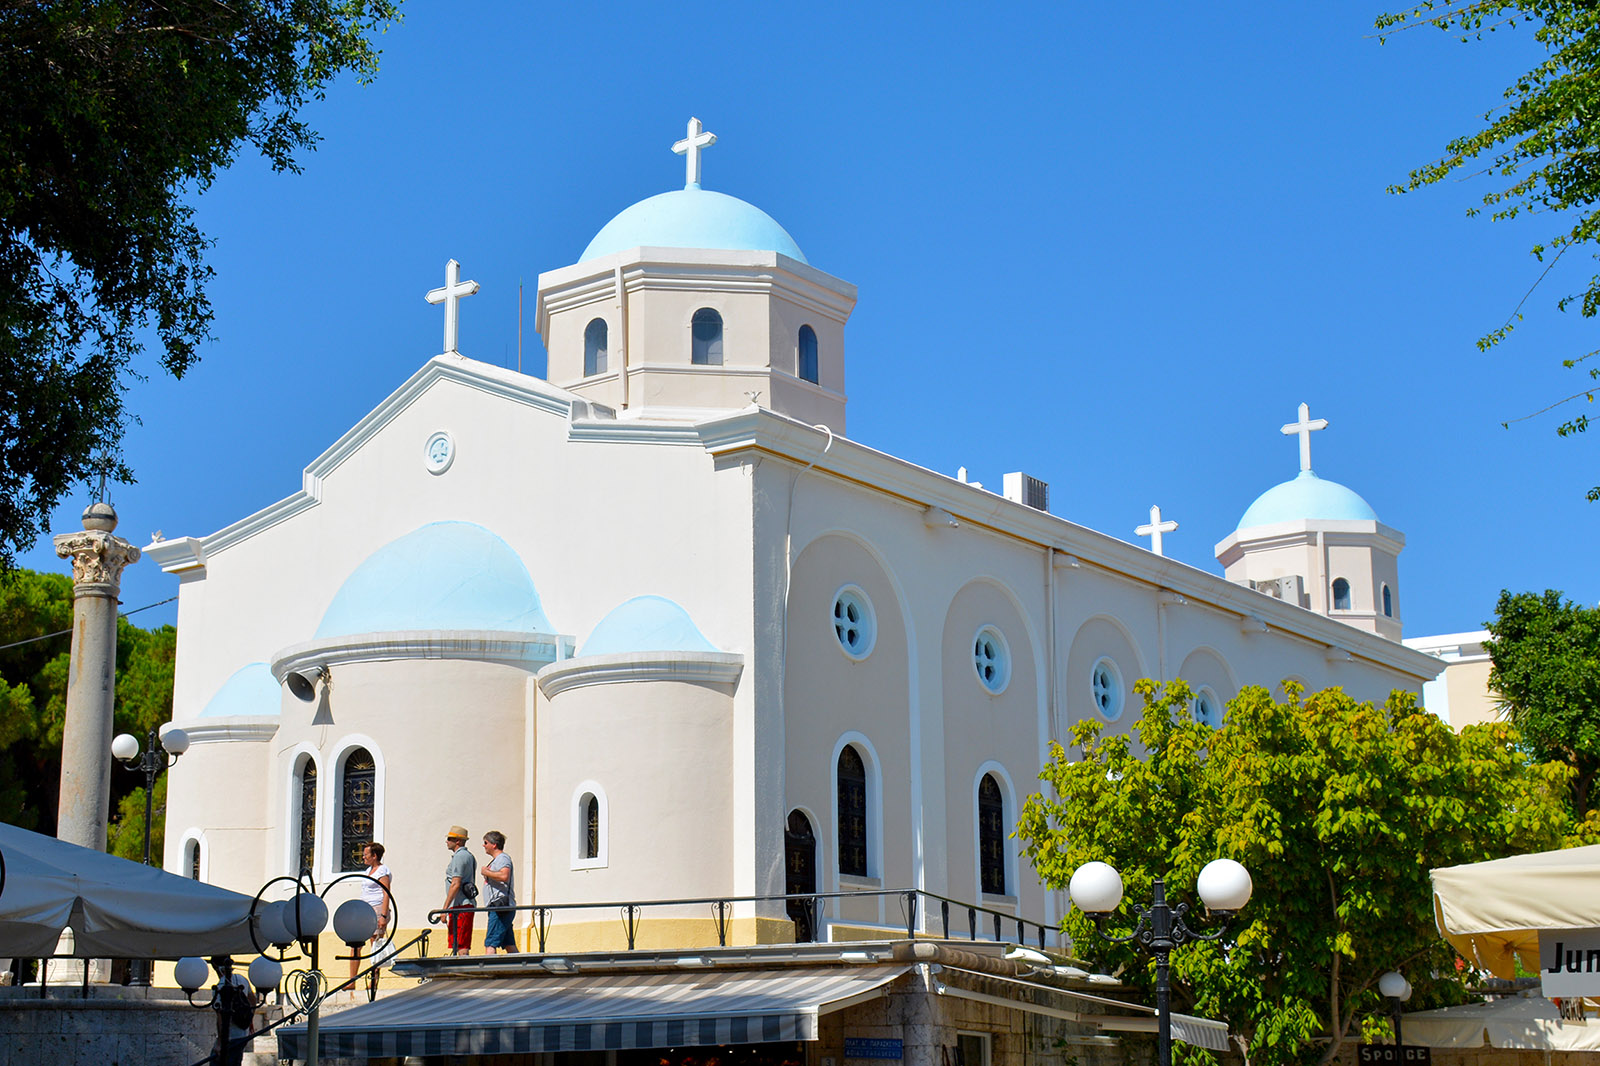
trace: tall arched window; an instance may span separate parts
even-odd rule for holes
[[[1393,617],[1393,610],[1392,595],[1390,587],[1385,583],[1382,587],[1382,606],[1383,614],[1387,617]]]
[[[201,877],[201,864],[200,843],[198,839],[190,838],[184,842],[184,868],[187,876],[192,880],[199,881]]]
[[[867,784],[866,769],[860,754],[852,745],[846,745],[840,753],[837,768],[837,813],[839,857],[839,873],[847,876],[868,877],[867,845],[868,839],[867,814]]]
[[[701,308],[694,313],[692,320],[692,365],[723,365],[723,322],[719,312],[709,308]]]
[[[340,844],[341,871],[358,871],[366,868],[361,855],[365,846],[372,840],[374,832],[375,788],[376,767],[373,757],[365,748],[358,747],[350,751],[344,760],[342,776]]]
[[[598,798],[592,794],[587,794],[582,798],[580,814],[584,837],[580,851],[582,859],[597,859],[600,855],[600,806]]]
[[[816,873],[816,840],[810,821],[802,811],[794,810],[788,816],[785,833],[785,863],[786,869],[785,894],[789,896],[812,896],[817,892]],[[816,940],[816,903],[814,899],[790,899],[786,901],[786,912],[795,924],[795,941],[800,944]]]
[[[992,774],[985,774],[979,784],[977,801],[981,891],[986,894],[1006,895],[1006,865],[1004,848],[1005,822],[1004,802],[1002,790]]]
[[[608,324],[603,318],[596,318],[589,323],[585,331],[584,375],[589,376],[604,373],[608,370]]]
[[[1351,606],[1350,587],[1348,580],[1341,578],[1337,578],[1332,582],[1333,608],[1337,610],[1349,610]]]
[[[819,377],[817,336],[810,325],[803,325],[798,332],[797,374],[801,379],[813,383],[818,383]]]
[[[317,797],[317,769],[314,761],[307,756],[302,765],[299,774],[299,834],[298,873],[307,874],[312,872],[314,865],[316,801]]]

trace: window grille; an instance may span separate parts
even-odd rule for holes
[[[344,763],[342,789],[341,840],[341,871],[359,871],[367,868],[361,855],[365,845],[372,840],[374,833],[375,777],[375,762],[373,757],[364,747],[351,750]]]
[[[992,774],[985,774],[978,785],[978,801],[980,870],[981,889],[985,894],[1006,895],[1006,865],[1004,849],[1004,804],[1002,791]]]
[[[300,778],[300,810],[298,871],[301,875],[312,873],[314,861],[316,800],[317,796],[317,770],[314,761],[307,757],[302,767]]]
[[[841,752],[837,766],[839,862],[839,872],[845,876],[868,877],[867,849],[867,835],[866,771],[862,758],[853,746],[847,745]]]

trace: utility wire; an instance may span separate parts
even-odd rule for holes
[[[30,638],[4,645],[0,645],[0,651],[8,650],[14,648],[64,635],[70,634],[73,630],[69,628],[63,630]],[[178,600],[176,595],[163,600],[131,610],[119,613],[119,617],[126,617]]]

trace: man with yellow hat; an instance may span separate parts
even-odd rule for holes
[[[476,878],[477,864],[469,849],[465,847],[468,836],[467,829],[455,824],[447,832],[447,846],[450,856],[446,872],[447,891],[443,907],[448,912],[445,916],[448,938],[448,947],[450,955],[468,955],[470,951],[477,894]]]

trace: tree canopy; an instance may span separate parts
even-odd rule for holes
[[[1484,643],[1493,662],[1488,685],[1501,701],[1501,709],[1517,727],[1529,748],[1540,758],[1562,762],[1574,770],[1571,794],[1574,816],[1585,819],[1594,803],[1593,784],[1600,767],[1600,608],[1586,608],[1563,598],[1559,591],[1548,590],[1541,594],[1500,592],[1495,619],[1485,624],[1492,638]]]
[[[0,0],[0,81],[7,89],[0,120],[0,333],[0,564],[6,565],[42,531],[50,511],[71,487],[100,472],[132,478],[119,458],[121,437],[130,418],[123,396],[148,341],[154,341],[161,367],[179,378],[194,363],[211,324],[205,237],[194,223],[190,197],[204,190],[246,142],[259,150],[276,170],[297,170],[296,152],[314,147],[317,134],[296,115],[343,71],[370,78],[379,59],[370,34],[397,17],[397,0],[53,0]]]
[[[0,820],[51,835],[56,828],[70,643],[72,620],[72,582],[65,576],[18,569],[0,578],[0,644],[17,646],[0,649]],[[171,719],[176,633],[171,625],[148,631],[120,617],[115,678],[114,730],[138,735],[143,748],[147,732]],[[109,849],[124,857],[142,859],[144,790],[141,776],[114,765],[111,772],[112,805]],[[159,856],[162,820],[154,819],[152,853]],[[164,774],[157,784],[156,800],[164,798]]]
[[[1536,289],[1573,247],[1594,244],[1600,234],[1596,205],[1600,200],[1600,10],[1586,0],[1467,0],[1459,4],[1427,0],[1414,8],[1378,18],[1380,35],[1427,25],[1459,36],[1462,41],[1481,41],[1485,35],[1530,26],[1546,57],[1502,92],[1507,105],[1483,115],[1484,127],[1451,140],[1440,158],[1411,172],[1406,182],[1391,187],[1391,193],[1408,193],[1453,176],[1487,176],[1496,182],[1469,215],[1486,211],[1493,220],[1506,220],[1527,214],[1550,216],[1551,234],[1530,249],[1544,268],[1533,285]],[[1599,350],[1563,358],[1564,365],[1585,375],[1587,383],[1551,408],[1579,399],[1592,404],[1600,379]],[[1561,295],[1557,304],[1563,311],[1575,302],[1585,318],[1600,315],[1600,273],[1595,273],[1581,289]],[[1531,288],[1503,323],[1479,338],[1479,350],[1488,350],[1506,338],[1520,319]],[[1579,414],[1560,423],[1556,432],[1564,438],[1588,430],[1589,415]],[[1589,500],[1600,500],[1599,484],[1588,490]]]
[[[1562,795],[1571,771],[1562,765],[1534,763],[1506,721],[1468,728],[1459,735],[1400,692],[1379,708],[1331,688],[1304,699],[1291,682],[1281,702],[1259,687],[1246,688],[1231,704],[1220,730],[1195,722],[1187,710],[1193,694],[1180,680],[1158,695],[1154,682],[1139,682],[1147,707],[1135,728],[1143,751],[1126,735],[1103,736],[1098,721],[1081,721],[1072,730],[1076,759],[1058,744],[1040,776],[1046,788],[1026,801],[1016,833],[1046,885],[1062,889],[1079,866],[1092,859],[1110,862],[1123,875],[1127,899],[1108,931],[1127,932],[1131,901],[1149,901],[1154,878],[1164,877],[1170,901],[1192,901],[1200,868],[1216,857],[1234,858],[1252,873],[1255,893],[1223,942],[1187,944],[1173,953],[1174,1006],[1227,1021],[1252,1063],[1265,1066],[1330,1062],[1382,1005],[1376,979],[1391,968],[1404,972],[1419,991],[1418,1003],[1447,1002],[1461,990],[1449,945],[1435,932],[1428,869],[1558,846],[1569,823]],[[1073,909],[1063,923],[1078,953],[1148,989],[1153,984],[1153,959],[1098,939],[1083,912]],[[1216,924],[1191,915],[1202,930]]]

